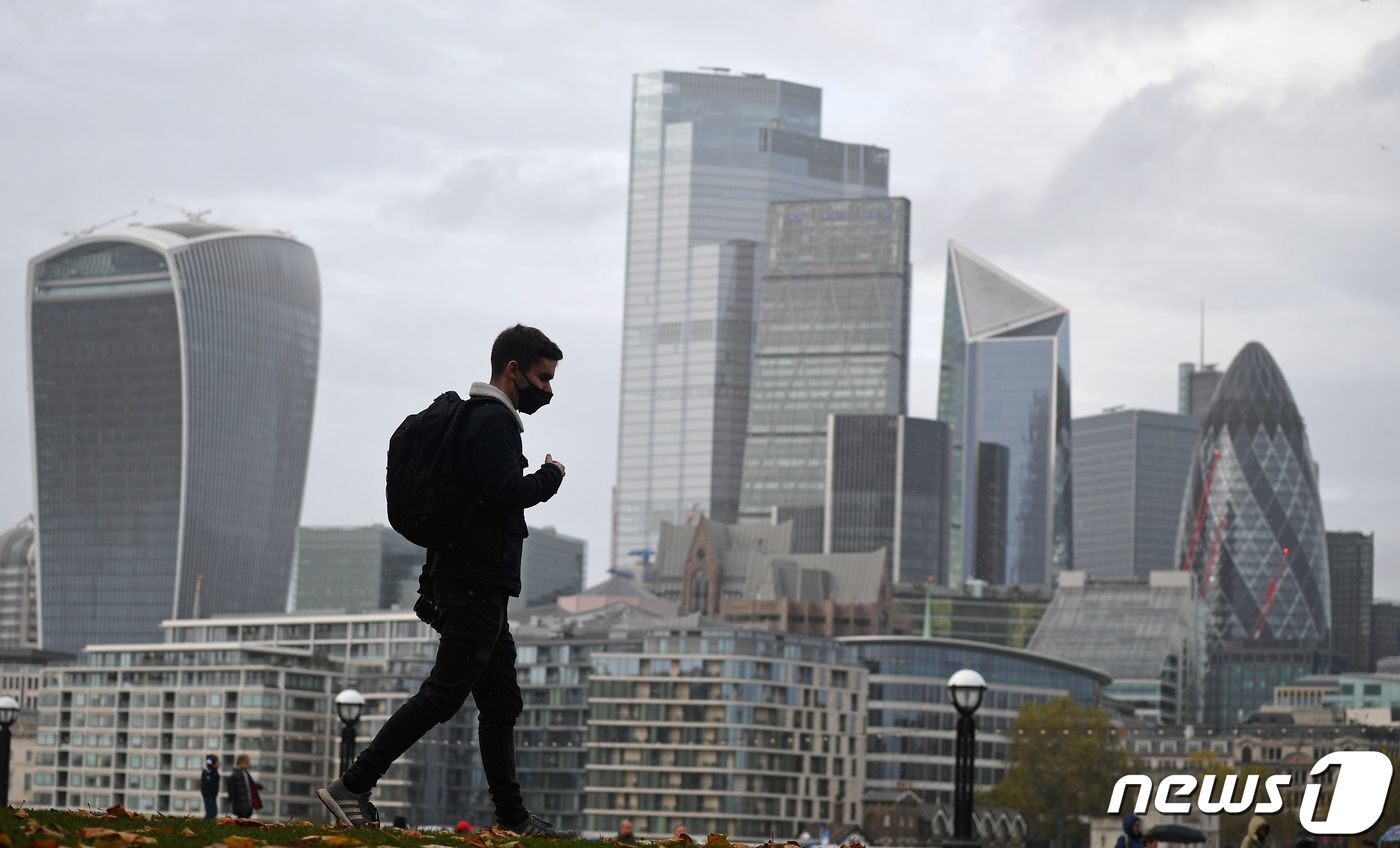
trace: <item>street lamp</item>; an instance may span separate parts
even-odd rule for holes
[[[0,807],[9,807],[9,788],[11,745],[11,726],[16,719],[19,712],[20,706],[16,699],[10,696],[0,696]]]
[[[343,776],[353,762],[356,752],[356,735],[355,726],[364,711],[366,700],[361,693],[353,689],[344,689],[335,698],[336,712],[343,725],[341,736],[340,765],[340,774]]]
[[[949,691],[958,714],[954,778],[954,830],[953,839],[945,842],[945,846],[959,846],[969,848],[978,844],[973,840],[972,819],[974,775],[975,723],[973,716],[981,704],[988,685],[983,677],[972,669],[962,669],[953,674],[948,681]]]

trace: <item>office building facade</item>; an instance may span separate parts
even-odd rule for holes
[[[1178,371],[1178,414],[1203,419],[1208,411],[1216,390],[1224,376],[1224,372],[1219,371],[1214,364],[1180,363]]]
[[[956,639],[870,636],[839,640],[870,673],[866,723],[867,742],[866,787],[871,792],[911,789],[926,803],[952,803],[957,714],[948,689],[947,679],[963,667],[977,669],[989,684],[977,716],[977,764],[975,784],[978,789],[989,788],[1006,776],[1008,736],[1019,710],[1026,705],[1068,697],[1085,706],[1098,706],[1109,677],[1096,669],[1022,650]]]
[[[1180,504],[1192,458],[1200,433],[1200,421],[1189,416],[1142,410],[1122,410],[1074,419],[1073,427],[1074,529],[1075,569],[1099,577],[1144,577],[1153,572],[1180,567],[1174,559]]]
[[[585,540],[557,532],[553,527],[539,528],[531,527],[523,546],[521,575],[522,585],[521,596],[510,601],[513,607],[518,605],[529,606],[551,603],[563,596],[575,595],[583,590],[587,565],[587,546]]]
[[[418,581],[427,552],[406,540],[391,528],[382,526],[360,527],[303,527],[299,529],[289,608],[289,612],[323,610],[360,611],[388,609],[397,605],[409,610],[417,600]]]
[[[688,513],[702,512],[726,523],[737,520],[749,406],[757,286],[765,264],[769,203],[786,200],[883,197],[888,193],[889,151],[874,147],[821,139],[821,90],[752,74],[661,72],[639,74],[634,77],[617,484],[614,493],[613,563],[630,564],[655,548],[660,521],[682,522]]]
[[[1371,614],[1374,588],[1374,534],[1327,531],[1326,536],[1330,586],[1331,619],[1332,623],[1331,638],[1337,672],[1366,672],[1374,670],[1376,658],[1372,654]]]
[[[194,222],[129,228],[80,237],[34,257],[28,268],[28,307],[39,572],[39,628],[44,648],[72,651],[92,642],[154,641],[164,618],[284,608],[305,479],[320,338],[320,283],[312,249],[287,235]]]
[[[908,200],[893,199],[775,202],[769,209],[766,263],[757,312],[756,339],[740,502],[740,521],[768,523],[775,508],[821,512],[826,501],[828,416],[845,414],[902,415],[907,408],[910,285]],[[800,554],[820,552],[822,535],[798,532],[793,549]]]
[[[0,649],[17,649],[37,647],[38,639],[36,547],[32,520],[27,520],[0,534]]]
[[[824,487],[823,550],[829,553],[863,552],[884,548],[890,552],[890,582],[923,585],[931,580],[940,587],[947,583],[948,517],[951,449],[947,423],[904,416],[868,415],[831,415],[826,437],[827,464]]]
[[[1387,658],[1400,656],[1400,604],[1392,601],[1375,601],[1371,611],[1371,651],[1373,662],[1378,667],[1380,662]]]
[[[1072,551],[1070,423],[1070,330],[1068,310],[956,243],[950,240],[944,318],[938,418],[951,426],[953,448],[951,581],[960,582],[975,574],[993,584],[1050,586],[1055,572],[1070,568]],[[986,544],[1005,545],[978,570],[979,516],[996,518],[1002,505],[996,502],[984,510],[978,490],[984,481],[983,461],[1005,460],[1005,530]],[[985,480],[988,487],[1002,483],[1001,474]]]
[[[1155,571],[1143,577],[1102,578],[1079,570],[1061,573],[1053,598],[1031,640],[1028,650],[1103,670],[1114,678],[1103,692],[1115,700],[1131,705],[1137,717],[1157,724],[1191,724],[1201,720],[1205,691],[1206,610],[1190,573],[1177,570]]]

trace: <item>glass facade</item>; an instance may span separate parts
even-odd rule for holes
[[[1071,566],[1070,384],[1069,311],[951,241],[950,245],[938,416],[952,427],[954,446],[954,522],[949,580],[957,582],[977,572],[980,459],[989,454],[982,445],[996,445],[1005,449],[1005,533],[996,543],[1005,560],[1000,573],[983,577],[996,585],[1049,585],[1055,572]]]
[[[824,505],[827,468],[827,419],[830,414],[854,413],[900,415],[907,407],[910,275],[908,256],[909,204],[905,199],[815,201],[776,203],[770,206],[767,261],[759,300],[753,375],[740,502],[741,521],[770,521],[773,508],[816,507]],[[793,547],[797,553],[819,552],[819,541],[798,536]]]
[[[830,462],[826,477],[826,537],[823,550],[834,553],[873,551],[882,547],[890,552],[891,582],[923,585],[931,578],[940,586],[946,581],[946,571],[949,441],[946,423],[902,416],[858,415],[832,415],[828,437]]]
[[[820,139],[821,93],[817,88],[751,75],[654,71],[634,78],[618,461],[612,559],[621,565],[640,558],[631,552],[655,548],[661,521],[681,522],[696,509],[725,523],[737,520],[745,435],[747,431],[756,300],[771,202],[796,199],[882,197],[887,194],[889,151]]]
[[[523,546],[521,571],[522,589],[520,597],[511,599],[512,607],[520,607],[552,603],[561,596],[577,594],[583,590],[586,570],[586,541],[559,533],[552,528],[531,528]]]
[[[425,556],[423,549],[411,544],[390,528],[379,526],[362,527],[301,527],[298,532],[290,611],[323,610],[370,610],[387,609],[397,604],[409,609],[417,600],[418,579]]]
[[[1107,695],[1132,705],[1139,718],[1166,723],[1191,723],[1200,719],[1204,693],[1206,615],[1204,604],[1196,596],[1194,581],[1187,572],[1159,571],[1140,578],[1098,579],[1082,571],[1065,572],[1059,576],[1057,589],[1028,646],[1031,651],[1101,669],[1113,677],[1113,683],[1104,690]]]
[[[1271,698],[1272,686],[1292,681],[1286,673],[1326,670],[1331,627],[1330,582],[1324,526],[1317,476],[1303,421],[1281,371],[1264,346],[1252,341],[1241,350],[1225,373],[1204,420],[1180,511],[1175,560],[1195,572],[1210,612],[1207,719],[1229,726]]]
[[[284,608],[305,476],[319,344],[319,280],[312,250],[289,238],[198,223],[124,229],[119,236],[100,235],[44,253],[30,264],[30,326],[38,539],[40,543],[40,629],[45,648],[71,651],[96,642],[152,641],[162,619],[173,616]],[[129,612],[117,618],[104,613],[115,604]]]
[[[1326,532],[1327,541],[1332,629],[1331,642],[1336,660],[1336,671],[1368,672],[1374,670],[1376,657],[1372,655],[1372,610],[1374,587],[1374,535],[1357,532]]]
[[[914,791],[927,803],[944,804],[953,802],[953,773],[957,715],[947,688],[947,678],[962,668],[975,668],[986,680],[989,688],[977,713],[977,788],[988,788],[1006,776],[1007,735],[1021,707],[1067,696],[1086,706],[1097,706],[1108,677],[1096,670],[1019,650],[948,639],[884,637],[857,637],[840,640],[870,672],[870,684],[867,707],[866,793],[897,789]]]
[[[1074,419],[1073,469],[1074,484],[1074,568],[1101,577],[1147,576],[1150,572],[1177,568],[1180,564],[1174,559],[1179,506],[1200,431],[1199,421],[1189,416],[1139,410],[1125,410]]]
[[[1204,418],[1209,408],[1215,392],[1224,376],[1223,372],[1216,370],[1216,365],[1206,365],[1198,366],[1192,363],[1180,363],[1179,368],[1179,414],[1192,416],[1199,419]]]

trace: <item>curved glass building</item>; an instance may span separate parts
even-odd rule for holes
[[[1234,359],[1218,388],[1205,419],[1184,496],[1176,554],[1178,564],[1195,572],[1211,613],[1210,639],[1214,649],[1249,641],[1299,641],[1326,646],[1329,633],[1330,611],[1327,548],[1317,475],[1302,419],[1286,382],[1274,359],[1260,343],[1250,342]]]
[[[929,803],[953,803],[953,776],[957,715],[948,690],[947,679],[960,669],[973,668],[983,675],[989,688],[976,715],[978,746],[976,788],[988,788],[1003,779],[1007,770],[1008,737],[1019,710],[1026,705],[1069,697],[1084,706],[1099,706],[1111,676],[1096,668],[1021,649],[950,638],[926,637],[860,636],[838,639],[870,673],[866,710],[866,790],[872,792],[910,789]]]
[[[185,222],[133,227],[74,239],[31,259],[27,278],[39,570],[39,624],[43,648],[72,651],[90,643],[156,641],[162,618],[283,609],[304,487],[317,372],[320,331],[320,284],[313,250],[288,235]]]

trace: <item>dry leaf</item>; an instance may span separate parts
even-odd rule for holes
[[[120,834],[116,831],[109,828],[101,827],[87,827],[79,830],[77,836],[82,839],[116,839],[120,838]]]
[[[326,837],[321,840],[322,845],[332,848],[345,848],[345,846],[362,846],[364,843],[352,837],[343,835],[336,835],[334,836]]]
[[[119,818],[141,818],[136,814],[132,813],[119,804],[116,804],[106,809],[106,815]]]
[[[27,819],[30,815],[28,811],[22,808],[15,811],[15,817],[19,819]]]
[[[185,838],[193,838],[197,835],[194,831],[187,827],[180,831],[179,835]]]
[[[26,848],[59,848],[59,844],[57,840],[52,838],[32,839]]]
[[[294,841],[294,845],[306,848],[324,839],[325,837],[318,835],[308,835],[295,840]]]
[[[730,848],[730,844],[725,834],[719,833],[709,833],[705,844],[706,848]]]
[[[229,848],[254,848],[254,840],[248,837],[232,835],[224,838],[223,843]]]
[[[13,848],[13,841],[6,833],[0,833],[0,848]]]

